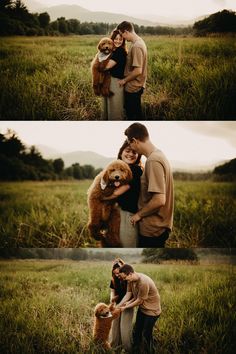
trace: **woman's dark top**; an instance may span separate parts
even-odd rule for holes
[[[123,79],[124,77],[124,71],[126,63],[126,58],[127,54],[124,48],[122,47],[118,47],[112,54],[110,58],[110,59],[114,60],[117,64],[112,68],[111,67],[110,72],[111,76],[119,79]]]
[[[126,293],[127,289],[127,281],[119,279],[119,278],[115,276],[113,277],[112,278],[110,284],[110,288],[115,290],[115,295],[117,295],[119,296],[117,301],[115,302],[119,303],[122,300]]]
[[[134,165],[129,165],[133,175],[133,179],[130,183],[130,189],[126,192],[120,196],[118,198],[118,203],[122,210],[127,211],[132,213],[136,213],[138,210],[138,202],[140,190],[140,180],[142,173],[142,168],[138,165],[132,164]]]

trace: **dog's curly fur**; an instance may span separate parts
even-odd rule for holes
[[[112,195],[115,189],[122,185],[127,184],[132,180],[132,173],[128,165],[121,160],[115,160],[108,165],[102,172],[96,176],[88,191],[88,197],[89,217],[88,228],[91,236],[95,239],[101,241],[102,247],[121,247],[119,236],[120,222],[120,215],[119,210],[116,204],[116,199],[108,200],[103,200],[104,197],[107,197]]]
[[[111,77],[109,72],[104,70],[108,62],[114,46],[113,40],[107,37],[103,37],[99,42],[97,47],[98,51],[95,57],[92,62],[91,66],[93,82],[93,88],[95,95],[100,96],[109,97],[113,95],[113,94],[110,90],[110,85]],[[106,59],[102,60],[102,59],[103,54]],[[110,55],[107,57],[108,53]]]
[[[94,313],[94,319],[93,336],[95,343],[96,343],[100,345],[105,349],[110,349],[111,347],[108,341],[109,333],[111,328],[112,322],[114,319],[119,317],[122,309],[116,308],[115,309],[113,304],[110,304],[109,306],[104,303],[99,303],[95,306]]]

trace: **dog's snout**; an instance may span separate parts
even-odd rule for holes
[[[115,178],[117,180],[121,177],[118,175],[116,175]]]

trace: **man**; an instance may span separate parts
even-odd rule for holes
[[[120,32],[123,38],[131,43],[128,53],[126,63],[124,74],[125,78],[119,81],[120,86],[124,86],[125,104],[126,115],[128,120],[136,119],[140,120],[142,119],[141,96],[144,90],[146,82],[147,76],[147,49],[144,41],[135,33],[133,25],[130,22],[124,21],[118,25],[117,28]]]
[[[139,247],[149,247],[153,248],[160,247],[165,247],[165,243],[168,238],[173,225],[174,194],[173,187],[173,178],[171,169],[168,161],[163,153],[154,146],[149,137],[149,134],[146,127],[140,123],[134,123],[125,130],[125,134],[130,145],[133,150],[140,154],[142,154],[147,158],[144,171],[141,178],[141,187],[138,205],[139,209],[138,212],[131,217],[131,222],[134,226],[138,221],[139,225]]]
[[[155,324],[161,313],[160,296],[155,284],[151,278],[144,274],[135,272],[131,265],[125,264],[119,270],[120,277],[128,282],[126,294],[119,304],[122,308],[122,310],[132,308],[138,305],[138,308],[135,325],[134,324],[133,341],[134,351],[142,353],[154,353],[153,336],[153,329]]]

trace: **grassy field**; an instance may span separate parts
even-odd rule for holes
[[[93,308],[99,302],[109,302],[109,285],[111,264],[106,262],[70,261],[35,261],[0,261],[1,272],[0,277],[0,353],[56,353],[99,354],[103,352],[95,346],[92,340]],[[162,305],[162,314],[154,330],[154,334],[156,341],[156,353],[171,354],[233,354],[235,349],[235,323],[236,319],[235,276],[235,267],[228,265],[165,265],[135,264],[135,270],[149,275],[154,281],[160,293]]]
[[[18,37],[0,38],[0,119],[5,120],[101,120],[101,99],[94,96],[91,85],[90,63],[96,52],[96,46],[101,36],[71,36],[67,37]],[[168,37],[148,36],[144,37],[148,50],[148,79],[146,92],[143,97],[144,120],[230,120],[236,118],[236,43],[235,38],[225,37],[216,38]]]
[[[75,182],[22,182],[0,183],[0,247],[41,247],[45,248],[52,247],[96,247],[95,241],[89,237],[86,226],[88,219],[88,211],[86,199],[86,193],[91,181],[87,180]],[[236,247],[236,186],[232,183],[208,182],[187,182],[175,181],[175,201],[174,228],[167,243],[167,247]]]

